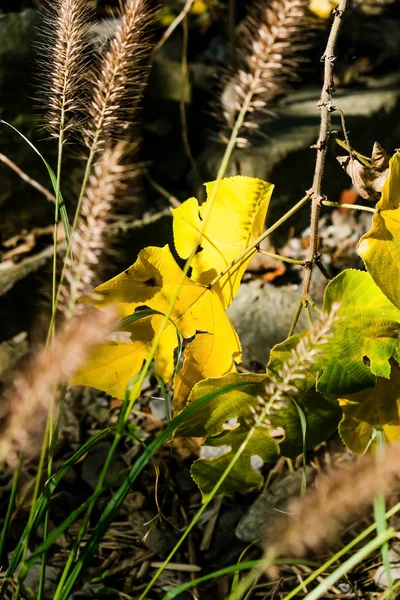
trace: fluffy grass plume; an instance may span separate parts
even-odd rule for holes
[[[281,521],[270,539],[279,540],[278,547],[280,555],[292,554],[300,556],[311,550],[320,550],[328,542],[334,541],[335,537],[345,524],[372,504],[375,494],[380,493],[387,495],[396,489],[399,483],[399,444],[390,444],[385,449],[383,457],[369,456],[364,457],[350,467],[335,470],[318,478],[316,488],[307,494],[305,498],[292,501],[289,505],[288,510],[290,517]]]
[[[6,461],[15,468],[21,451],[26,457],[35,456],[41,446],[49,407],[52,401],[58,394],[58,385],[67,382],[84,363],[93,348],[104,341],[115,325],[115,317],[110,313],[99,311],[91,307],[86,307],[85,313],[71,321],[69,325],[59,330],[48,347],[38,351],[24,371],[15,377],[13,386],[5,392],[1,402],[2,428],[0,439],[0,465]]]
[[[89,38],[88,34],[93,15],[88,0],[54,0],[47,15],[46,24],[44,33],[43,56],[41,60],[41,73],[45,81],[42,94],[48,113],[47,126],[53,135],[57,137],[70,130],[80,126],[84,108],[83,103],[88,82]]]
[[[127,169],[122,163],[125,145],[121,142],[112,147],[106,149],[94,165],[89,179],[89,183],[82,201],[80,215],[75,229],[72,234],[72,241],[71,246],[72,258],[66,258],[66,266],[61,294],[61,307],[68,318],[81,309],[77,302],[80,297],[87,295],[98,282],[100,257],[107,257],[108,241],[108,226],[114,214],[113,208],[126,179]]]
[[[271,114],[270,107],[276,100],[287,92],[289,82],[295,78],[299,60],[299,50],[306,34],[308,0],[258,0],[251,12],[239,29],[237,54],[239,66],[236,71],[227,76],[227,81],[222,93],[221,102],[225,124],[220,133],[221,139],[226,142],[241,110],[246,97],[251,94],[251,102],[237,141],[237,147],[245,147],[250,145],[249,137],[257,131],[260,123],[266,115]]]
[[[89,109],[89,117],[84,133],[86,143],[93,153],[103,149],[106,144],[113,140],[125,137],[128,129],[134,121],[141,100],[146,79],[145,74],[146,62],[150,53],[150,46],[148,42],[148,32],[152,17],[147,0],[127,0],[124,8],[120,4],[120,23],[106,53],[100,63],[96,77],[92,99]]]

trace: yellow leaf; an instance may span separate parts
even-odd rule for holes
[[[241,358],[240,343],[216,292],[185,277],[169,321],[160,338],[155,358],[155,371],[166,382],[173,376],[174,352],[178,342],[177,329],[185,339],[190,338],[200,332],[207,332],[213,341],[211,355],[214,367],[220,375],[230,371]],[[94,290],[99,299],[96,303],[97,308],[111,304],[118,304],[121,317],[126,317],[134,313],[136,309],[144,306],[164,314],[168,311],[170,303],[182,279],[182,273],[167,245],[163,248],[148,247],[141,252],[135,264],[125,271]],[[131,342],[112,341],[96,349],[87,363],[72,383],[93,386],[122,399],[128,382],[140,370],[163,320],[163,315],[152,314],[123,328],[130,336]],[[206,363],[204,376],[201,365],[202,357],[210,352],[207,336],[201,336],[209,348],[205,350],[201,342],[195,344],[194,358],[200,365],[199,369],[191,372],[186,382],[190,389],[198,381],[208,376],[209,368]],[[182,391],[179,399],[184,400]]]
[[[227,374],[232,372],[236,372],[236,366],[228,354],[222,354],[221,350],[230,339],[226,339],[226,332],[221,331],[219,336],[202,333],[197,334],[193,341],[190,342],[185,351],[185,359],[182,368],[174,379],[174,390],[175,394],[174,399],[176,408],[181,410],[193,387],[193,381],[197,382],[210,377],[214,377]]]
[[[325,19],[329,18],[332,13],[332,11],[335,7],[339,5],[339,0],[310,0],[309,5],[309,9],[313,12],[319,17]]]
[[[205,1],[203,0],[194,0],[194,2],[191,8],[191,13],[196,15],[200,15],[207,11],[208,7]]]
[[[361,238],[358,247],[358,252],[364,261],[368,271],[376,284],[396,307],[400,309],[400,294],[399,290],[400,272],[400,152],[391,158],[389,175],[383,187],[381,200],[376,204],[376,212],[373,217],[373,225],[370,231]]]
[[[173,216],[174,243],[179,256],[184,259],[188,258],[195,247],[198,240],[203,221],[207,219],[205,228],[200,241],[201,250],[197,253],[191,263],[192,269],[191,280],[207,285],[250,245],[256,239],[261,235],[273,189],[273,185],[258,179],[241,176],[223,179],[210,209],[210,199],[216,182],[206,184],[208,200],[200,206],[195,198],[189,199],[178,208],[172,210]],[[238,289],[241,279],[253,255],[249,254],[221,279],[215,289],[220,295],[225,307],[229,306]],[[206,216],[211,210],[209,218]]]
[[[363,454],[368,448],[375,448],[374,431],[382,430],[388,442],[400,440],[400,370],[397,364],[393,364],[390,380],[378,377],[375,387],[366,389],[339,400],[343,413],[343,418],[338,429],[343,441],[351,451]]]

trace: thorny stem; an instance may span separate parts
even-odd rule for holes
[[[305,266],[305,274],[303,282],[302,295],[303,305],[307,305],[313,269],[318,255],[318,230],[321,201],[323,200],[322,191],[322,182],[329,139],[331,132],[330,128],[331,124],[331,113],[336,110],[332,97],[334,90],[333,76],[334,64],[336,58],[335,53],[336,45],[344,14],[347,8],[349,0],[340,0],[339,6],[333,11],[334,17],[326,48],[322,59],[324,63],[324,80],[320,100],[318,104],[321,112],[321,119],[319,137],[315,147],[317,151],[317,155],[313,183],[309,193],[312,201],[311,212],[311,224],[310,245],[308,257]]]

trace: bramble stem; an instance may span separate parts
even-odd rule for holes
[[[321,113],[321,117],[319,137],[315,146],[317,153],[313,182],[309,193],[312,201],[311,214],[311,226],[309,254],[305,266],[305,273],[302,290],[302,302],[307,306],[313,269],[318,255],[318,229],[321,203],[324,199],[322,195],[322,183],[329,140],[331,133],[331,113],[336,110],[333,100],[334,85],[333,78],[334,63],[336,58],[335,53],[336,45],[344,14],[350,0],[340,0],[339,6],[333,11],[334,17],[326,48],[322,59],[324,63],[324,78],[319,105]]]

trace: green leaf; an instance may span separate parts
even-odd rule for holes
[[[243,374],[233,373],[217,378],[212,378],[199,382],[193,389],[188,401],[188,406],[199,398],[228,385],[233,387],[205,405],[189,419],[184,422],[177,431],[177,435],[200,437],[207,437],[205,444],[211,446],[230,446],[230,451],[212,460],[201,459],[195,462],[192,468],[192,475],[204,495],[210,492],[214,486],[248,433],[254,422],[254,412],[258,410],[265,397],[265,386],[269,378],[267,374]],[[262,484],[262,477],[251,468],[251,456],[259,456],[266,462],[274,462],[280,453],[293,458],[303,452],[303,437],[299,412],[292,398],[288,397],[283,407],[276,413],[269,415],[270,422],[269,426],[259,427],[219,490],[229,493]],[[336,429],[341,417],[341,411],[337,402],[328,401],[315,390],[315,377],[306,380],[310,389],[301,390],[305,380],[299,380],[299,392],[296,396],[296,401],[301,408],[307,423],[306,448],[309,449],[324,440]],[[299,336],[294,336],[288,341],[275,348],[270,364],[279,370],[293,348],[297,344]],[[271,424],[273,429],[283,428],[284,438],[279,444],[270,437]],[[236,428],[229,427],[228,421],[234,418],[239,422]]]
[[[323,309],[328,313],[334,303],[339,302],[340,306],[337,315],[339,319],[331,337],[325,347],[323,355],[323,369],[317,383],[317,389],[322,393],[337,396],[356,392],[374,385],[376,376],[389,378],[391,370],[390,357],[400,362],[400,342],[399,338],[400,320],[400,310],[393,305],[374,282],[368,273],[350,269],[343,272],[330,282],[326,289]]]
[[[368,449],[374,449],[377,444],[376,432],[381,431],[388,442],[400,440],[400,369],[397,364],[393,364],[390,380],[377,377],[376,386],[344,397],[340,399],[343,414],[343,418],[340,424],[339,432],[345,445],[352,451],[358,453],[363,453]]]
[[[400,308],[400,292],[399,288],[400,272],[400,152],[391,158],[389,175],[383,187],[381,200],[376,204],[376,212],[373,217],[373,225],[370,231],[361,238],[358,247],[358,252],[365,262],[368,271],[377,285],[396,307]]]
[[[226,386],[233,386],[209,402],[178,428],[177,435],[201,437],[206,437],[206,445],[217,447],[230,445],[230,450],[218,457],[211,460],[199,459],[192,465],[192,476],[204,496],[210,493],[254,424],[254,406],[260,404],[260,399],[265,393],[265,382],[269,379],[266,375],[232,373],[222,377],[206,379],[195,385],[188,399],[188,408],[194,402],[205,395],[209,395]],[[219,492],[227,493],[260,485],[264,478],[251,467],[251,456],[259,456],[266,462],[273,462],[279,457],[279,445],[270,437],[268,427],[259,427],[249,441],[244,451],[220,487]],[[237,418],[238,426],[233,428],[227,424],[228,420]]]
[[[274,463],[279,456],[279,449],[277,444],[272,440],[266,427],[258,427],[242,453],[219,488],[219,493],[231,493],[237,491],[243,491],[251,487],[262,485],[264,480],[263,476],[252,468],[251,461],[252,456],[258,456],[265,462]],[[249,433],[245,427],[239,427],[215,437],[207,438],[205,443],[211,446],[218,447],[227,445],[231,447],[229,451],[211,460],[199,459],[193,463],[191,470],[192,477],[200,489],[204,499],[212,490],[230,463],[233,457]]]

